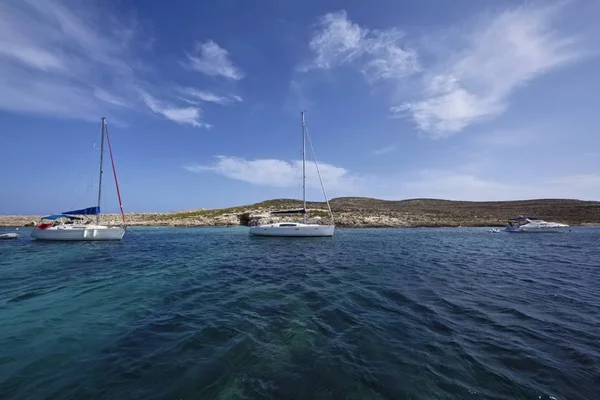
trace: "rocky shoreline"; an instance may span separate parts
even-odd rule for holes
[[[330,203],[334,214],[336,226],[364,228],[405,227],[465,227],[504,226],[508,218],[520,215],[529,215],[551,221],[566,223],[570,225],[600,225],[600,202],[590,201],[550,199],[496,202],[471,202],[428,199],[416,199],[397,201],[346,197],[333,199]],[[273,211],[298,208],[302,206],[298,200],[278,199],[244,206],[221,209],[203,209],[166,213],[126,213],[127,226],[173,226],[178,227],[247,225],[250,220],[257,219],[264,221],[299,221],[299,217],[274,218],[268,214]],[[7,227],[31,226],[40,220],[40,216],[28,216],[0,215],[0,226]],[[310,202],[307,206],[310,215],[322,217],[322,223],[330,222],[326,203]],[[121,218],[120,214],[103,214],[100,223],[107,225],[121,225]]]

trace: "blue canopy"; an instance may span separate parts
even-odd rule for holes
[[[93,215],[100,214],[100,208],[96,206],[97,207],[91,207],[83,209],[75,210],[71,211],[63,212],[63,214],[74,215]]]
[[[61,214],[57,214],[55,215],[51,215],[43,217],[42,219],[51,220],[56,220],[62,218],[67,218],[73,220],[81,220],[84,218],[70,216],[70,215]]]
[[[292,214],[305,214],[307,210],[303,209],[299,209],[297,210],[291,210],[279,211],[271,212],[272,215]]]

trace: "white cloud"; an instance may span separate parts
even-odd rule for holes
[[[274,159],[265,159],[247,160],[243,158],[224,156],[217,156],[216,164],[205,166],[196,164],[185,166],[188,171],[199,173],[212,172],[234,179],[262,186],[283,187],[296,187],[301,183],[302,169],[302,160],[289,161]],[[356,190],[360,184],[360,178],[343,168],[329,164],[319,163],[319,168],[326,190],[333,192],[345,192]],[[320,188],[317,172],[314,163],[306,163],[307,187]]]
[[[460,87],[456,86],[447,92],[424,101],[409,103],[395,107],[391,107],[391,111],[397,116],[405,116],[404,112],[409,112],[421,130],[426,132],[433,137],[440,137],[460,131],[472,122],[483,117],[491,117],[499,114],[504,111],[505,105],[494,97],[482,97],[472,93]]]
[[[178,91],[183,94],[196,99],[206,102],[210,102],[222,105],[229,105],[234,102],[242,102],[242,98],[237,95],[225,96],[221,96],[209,91],[187,87],[185,88],[179,88]],[[192,103],[195,101],[183,100]]]
[[[308,89],[306,80],[291,80],[289,84],[287,94],[285,99],[283,103],[283,108],[290,114],[297,114],[299,110],[310,108],[313,104],[307,95]]]
[[[574,47],[576,42],[574,38],[561,35],[552,27],[553,19],[558,11],[557,7],[551,8],[535,8],[531,6],[522,7],[500,13],[493,18],[482,19],[471,31],[466,49],[456,52],[461,55],[454,60],[444,62],[439,72],[426,77],[425,93],[431,96],[424,100],[406,103],[391,108],[392,112],[399,116],[405,116],[407,112],[422,131],[434,137],[445,136],[461,131],[470,124],[499,115],[507,109],[509,96],[519,87],[542,74],[579,58],[581,54]]]
[[[333,196],[361,196],[397,200],[415,198],[432,198],[471,201],[493,201],[550,198],[572,198],[588,200],[597,200],[600,192],[600,174],[594,173],[542,178],[532,181],[524,178],[508,179],[496,179],[467,169],[431,170],[424,170],[408,174],[362,175],[334,165],[320,163],[319,167],[326,190]],[[266,187],[291,188],[300,186],[301,180],[301,160],[288,161],[275,159],[265,159],[249,160],[243,158],[224,156],[218,156],[215,163],[210,165],[191,164],[183,168],[195,173],[215,173],[228,178]],[[318,178],[314,164],[307,163],[307,188],[320,189]]]
[[[209,128],[212,126],[201,121],[201,110],[196,107],[190,107],[178,108],[171,105],[162,103],[147,93],[141,91],[141,95],[146,105],[155,113],[163,116],[168,119],[181,124],[189,124],[195,127],[200,127]]]
[[[102,115],[106,115],[113,121],[123,121],[123,113],[143,109],[146,105],[154,112],[178,123],[186,123],[196,126],[209,126],[200,119],[200,109],[196,107],[179,108],[155,99],[153,93],[169,94],[156,84],[142,79],[148,67],[135,55],[148,50],[147,33],[142,33],[137,21],[108,14],[90,5],[83,5],[52,0],[38,1],[30,0],[0,3],[0,109],[12,112],[88,120],[96,120]],[[140,101],[140,86],[145,93]]]
[[[416,52],[406,47],[401,47],[400,41],[404,35],[401,31],[395,29],[381,30],[371,30],[362,27],[348,19],[346,11],[325,14],[319,20],[316,31],[309,44],[310,49],[315,53],[314,59],[309,63],[300,67],[301,72],[319,68],[329,69],[344,64],[351,64],[357,67],[369,81],[376,81],[382,79],[396,79],[405,77],[418,71],[419,67]]]
[[[404,196],[411,198],[419,198],[423,197],[456,200],[482,201],[489,200],[509,200],[519,198],[523,198],[524,193],[515,189],[515,185],[511,185],[498,181],[482,178],[472,174],[449,171],[423,171],[414,176],[404,181],[400,186],[400,192]]]
[[[393,152],[397,149],[397,145],[396,144],[392,144],[387,146],[385,146],[374,150],[371,152],[375,155],[380,155],[387,154]]]
[[[589,173],[587,174],[581,174],[565,176],[549,180],[547,190],[553,191],[556,193],[555,197],[568,198],[576,197],[580,199],[595,200],[600,200],[600,173]]]
[[[358,25],[348,20],[345,10],[335,13],[328,13],[321,17],[318,24],[319,30],[311,40],[309,44],[310,48],[317,54],[313,62],[306,68],[330,68],[351,60],[361,55],[364,39],[368,32],[368,30],[362,28]]]
[[[420,70],[417,53],[413,50],[406,47],[402,49],[398,43],[404,35],[401,31],[393,29],[383,31],[372,31],[371,36],[366,38],[365,47],[365,52],[368,60],[361,71],[369,81],[376,81],[380,79],[400,79],[417,72]]]
[[[222,48],[212,40],[202,43],[198,43],[193,54],[186,53],[187,61],[183,63],[184,66],[198,71],[210,76],[221,76],[233,80],[241,80],[245,74],[230,61],[228,51]]]
[[[475,139],[475,143],[481,145],[476,151],[480,153],[487,149],[496,152],[503,149],[499,149],[499,147],[511,147],[526,146],[538,141],[543,141],[544,143],[548,143],[556,137],[556,132],[547,130],[542,133],[537,130],[527,129],[512,129],[510,130],[505,129],[501,130],[496,130],[485,133],[480,133]]]
[[[128,107],[128,101],[116,95],[114,95],[99,87],[95,87],[93,90],[93,95],[98,99],[107,103],[117,106]]]
[[[16,112],[56,116],[69,118],[92,119],[99,118],[99,111],[116,110],[127,105],[123,98],[123,91],[133,79],[133,70],[129,64],[128,41],[117,37],[117,33],[123,31],[123,25],[117,21],[103,25],[102,33],[94,29],[101,21],[93,13],[76,6],[69,6],[50,0],[42,2],[25,0],[17,2],[0,2],[0,109]]]
[[[392,199],[417,198],[432,198],[469,201],[497,201],[551,198],[593,200],[598,200],[600,191],[600,174],[596,173],[540,178],[533,181],[521,178],[499,180],[475,173],[463,172],[459,170],[424,170],[408,176],[398,177],[380,181],[379,187],[371,187],[371,195]],[[390,186],[390,181],[401,182]]]

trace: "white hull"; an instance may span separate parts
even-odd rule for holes
[[[302,223],[278,223],[274,224],[271,224],[252,226],[248,229],[251,235],[262,236],[296,237],[332,237],[336,226],[332,225],[302,224]]]
[[[32,232],[32,237],[39,240],[66,241],[102,241],[121,240],[123,237],[126,229],[122,227],[109,227],[96,225],[76,226],[62,225],[60,226],[43,229],[36,228]]]
[[[506,228],[505,231],[509,233],[558,233],[564,230],[566,227],[542,227],[539,226],[535,227],[528,227],[510,228]]]
[[[557,233],[562,231],[569,227],[568,225],[564,224],[549,222],[539,220],[537,221],[528,223],[523,225],[517,226],[509,226],[505,228],[505,231],[511,233]]]

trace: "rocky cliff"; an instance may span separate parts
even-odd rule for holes
[[[354,197],[335,198],[330,202],[334,215],[336,225],[343,227],[445,227],[466,226],[504,226],[507,219],[520,215],[529,215],[547,220],[575,225],[590,224],[600,225],[600,202],[572,200],[550,199],[496,202],[473,202],[430,199],[417,199],[393,201]],[[264,220],[298,221],[299,217],[272,218],[268,212],[286,209],[293,209],[301,207],[300,200],[276,199],[250,205],[221,209],[204,209],[167,213],[126,213],[127,225],[148,226],[216,226],[247,225],[251,219],[260,218]],[[0,226],[23,226],[39,220],[40,216],[0,216]],[[307,206],[310,216],[321,216],[323,224],[329,222],[329,214],[325,203],[309,202]],[[101,218],[103,224],[112,225],[120,225],[121,215],[107,214]]]

